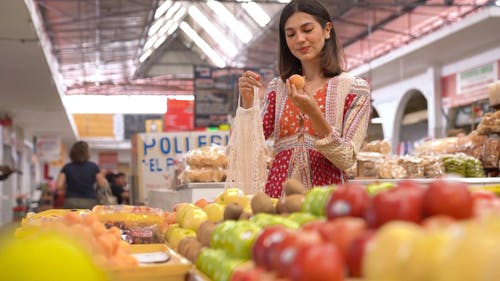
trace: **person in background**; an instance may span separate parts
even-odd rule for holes
[[[117,203],[120,204],[129,204],[129,194],[127,190],[125,189],[127,185],[127,179],[125,174],[121,172],[113,175],[111,186],[112,193],[117,199]]]
[[[264,190],[269,196],[277,198],[281,196],[284,181],[291,177],[302,182],[307,188],[340,183],[347,181],[346,171],[356,162],[356,154],[366,136],[371,107],[369,85],[365,80],[345,74],[345,58],[340,44],[336,35],[331,17],[325,7],[318,0],[292,0],[281,12],[279,24],[279,77],[272,80],[267,87],[262,112],[264,134],[266,139],[274,133],[275,141],[274,147],[275,155]],[[243,108],[251,108],[253,101],[254,87],[262,87],[259,74],[246,70],[239,79],[238,86]],[[288,79],[295,74],[303,76],[305,83],[302,89],[294,87]]]
[[[66,164],[59,173],[56,182],[56,186],[59,196],[64,196],[63,208],[68,209],[92,209],[98,202],[96,188],[108,188],[108,183],[96,163],[89,161],[90,156],[89,151],[89,147],[87,143],[83,141],[79,141],[74,143],[70,151],[70,158],[71,162]]]
[[[12,174],[19,171],[7,165],[0,165],[0,180],[6,180]]]

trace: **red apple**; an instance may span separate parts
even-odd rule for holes
[[[319,231],[323,239],[328,242],[332,242],[337,245],[344,259],[347,257],[348,251],[353,240],[354,240],[364,233],[367,228],[367,225],[364,219],[355,217],[342,217],[336,219],[332,221],[325,222]]]
[[[422,208],[424,191],[423,187],[411,180],[405,180],[398,183],[398,185],[394,188],[377,193],[370,202],[366,214],[366,219],[369,226],[377,228],[389,221],[399,220],[420,223],[422,216]]]
[[[289,235],[290,231],[284,227],[280,225],[274,225],[264,229],[255,240],[252,249],[252,258],[256,265],[270,270],[270,264],[268,256],[271,248],[276,244],[284,240],[285,237]]]
[[[301,247],[307,247],[311,245],[320,244],[324,243],[324,242],[318,232],[310,231],[296,231],[298,232],[293,232],[286,236],[284,240],[271,249],[269,257],[271,264],[271,268],[277,272],[279,276],[289,276],[289,272],[290,268],[294,262],[294,260],[297,256],[298,252]]]
[[[349,277],[355,277],[359,278],[363,276],[362,272],[363,258],[365,251],[366,247],[375,234],[375,231],[371,230],[366,230],[362,234],[352,241],[347,256],[346,260],[346,264],[349,270]]]
[[[314,231],[319,232],[319,229],[324,225],[325,221],[326,220],[316,220],[305,223],[301,226],[301,230],[306,231]]]
[[[473,199],[466,183],[454,181],[437,180],[430,183],[424,194],[423,201],[423,211],[425,216],[442,215],[446,215],[458,219],[466,219],[472,217],[473,213]]]
[[[364,186],[354,183],[347,183],[349,184],[342,185],[336,188],[331,195],[328,201],[327,201],[325,213],[328,219],[334,219],[338,217],[349,216],[359,217],[363,217],[367,206],[369,201],[369,196]]]
[[[292,281],[322,281],[326,280],[331,281],[340,281],[344,280],[344,262],[340,253],[336,245],[332,243],[325,243],[321,244],[316,244],[300,247],[295,259],[289,269],[289,276]]]

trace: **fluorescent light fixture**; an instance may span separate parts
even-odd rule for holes
[[[181,6],[180,2],[176,2],[167,12],[165,15],[165,19],[167,20],[171,18],[177,11]]]
[[[190,6],[188,13],[214,40],[228,56],[233,57],[237,54],[237,49],[233,43],[229,41],[225,35],[195,6]]]
[[[235,34],[243,43],[248,43],[252,39],[252,35],[248,28],[238,20],[234,16],[223,4],[217,1],[213,0],[207,0],[207,4],[218,16]]]
[[[163,44],[167,38],[169,36],[166,34],[162,36],[154,43],[154,46],[153,44],[154,49],[156,49],[162,45],[160,44]]]
[[[246,2],[248,3],[243,3],[241,4],[242,6],[249,15],[262,27],[266,26],[270,21],[270,17],[269,16],[261,7],[261,6],[254,2]]]
[[[291,0],[278,0],[279,3],[287,3],[291,2]]]
[[[142,63],[143,62],[151,55],[153,51],[152,49],[150,49],[146,50],[139,58],[139,61]]]
[[[83,114],[87,113],[100,114],[112,114],[116,113],[131,114],[164,114],[167,109],[167,96],[151,95],[70,95],[63,97],[65,106],[69,113],[73,114],[78,113]]]
[[[179,27],[179,23],[175,22],[177,23],[175,23],[171,26],[167,32],[168,35],[170,35]]]
[[[181,18],[185,15],[186,11],[186,8],[182,7],[181,7],[173,17],[172,21],[175,22],[179,22]]]
[[[153,36],[162,26],[165,22],[166,21],[165,18],[161,18],[157,20],[151,25],[151,26],[148,31],[148,36]]]
[[[158,35],[161,36],[165,35],[171,26],[172,26],[173,22],[174,21],[170,20],[166,22],[158,32]]]
[[[158,7],[155,13],[154,18],[157,19],[163,15],[171,5],[172,3],[172,1],[170,0],[166,0]]]
[[[185,22],[181,22],[180,27],[194,42],[212,61],[214,64],[221,68],[225,67],[226,65],[224,59],[217,54],[216,51],[211,48],[206,41],[205,41],[198,35],[196,31],[193,30],[191,26]]]
[[[150,36],[147,40],[145,44],[144,45],[143,50],[146,50],[153,46],[154,42],[156,42],[156,41],[158,37],[156,36]]]

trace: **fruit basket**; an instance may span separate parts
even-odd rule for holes
[[[188,272],[192,269],[192,264],[186,259],[181,256],[164,244],[137,244],[135,245],[131,245],[130,251],[132,255],[145,257],[149,261],[140,263],[139,267],[129,268],[114,269],[108,270],[112,281],[135,281],[139,280],[156,281],[184,281]],[[151,259],[152,256],[161,257],[158,259]]]

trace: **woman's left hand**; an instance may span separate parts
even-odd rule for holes
[[[310,116],[311,114],[320,110],[318,105],[312,94],[308,92],[303,89],[298,91],[295,86],[287,79],[286,82],[288,97],[291,101],[300,111],[303,114]]]

